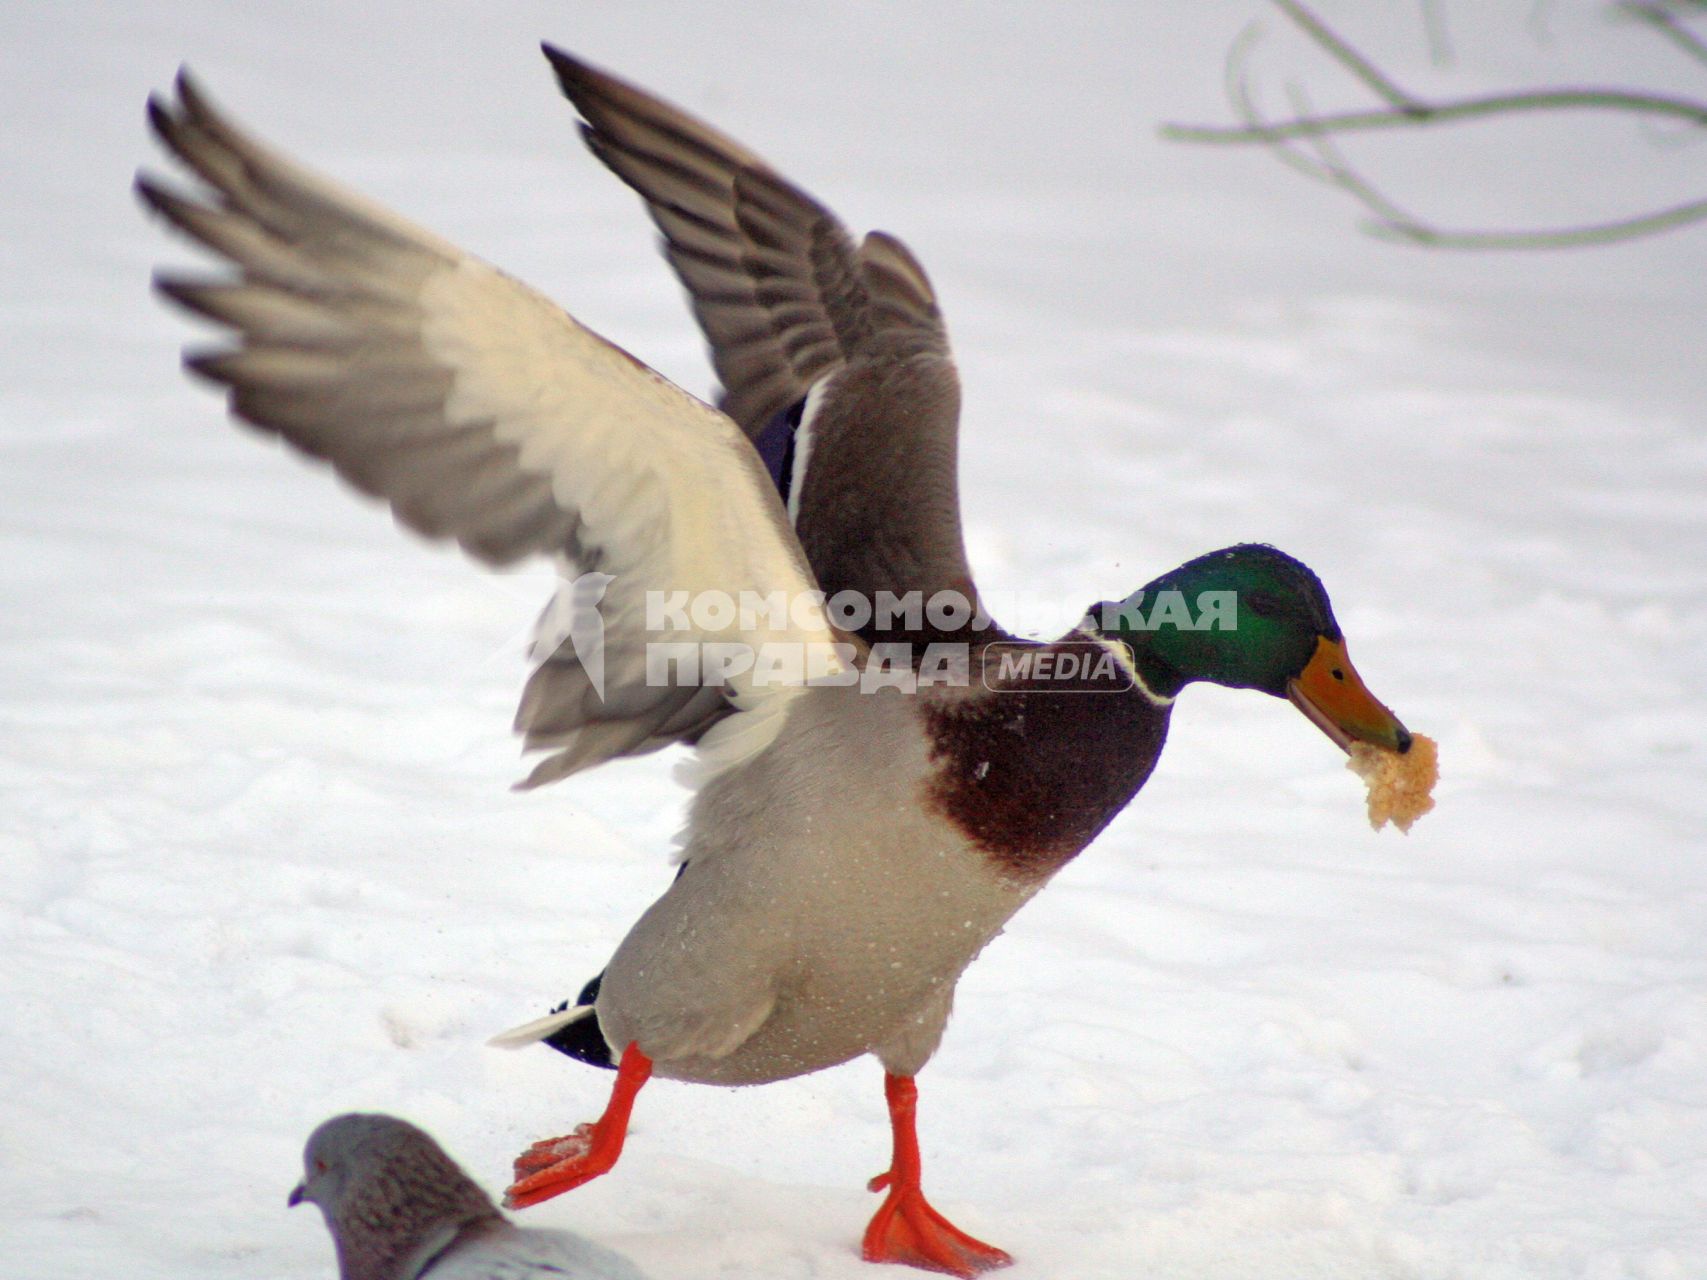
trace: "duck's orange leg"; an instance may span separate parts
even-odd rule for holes
[[[866,1261],[899,1263],[968,1278],[1012,1263],[1010,1255],[957,1229],[927,1203],[921,1190],[921,1162],[916,1132],[917,1089],[912,1077],[886,1074],[885,1091],[893,1132],[893,1156],[890,1170],[870,1181],[871,1191],[888,1190],[887,1198],[865,1231],[862,1253]]]
[[[635,1097],[652,1074],[653,1062],[631,1042],[622,1055],[611,1097],[603,1114],[596,1122],[582,1125],[565,1137],[537,1141],[514,1161],[515,1180],[506,1193],[505,1204],[511,1208],[524,1208],[559,1195],[611,1170],[621,1153]]]

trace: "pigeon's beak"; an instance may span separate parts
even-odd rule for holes
[[[296,1185],[289,1194],[287,1202],[288,1207],[295,1207],[302,1203],[307,1197],[307,1188],[305,1182]]]

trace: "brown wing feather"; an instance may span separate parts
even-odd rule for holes
[[[827,592],[957,591],[973,597],[960,523],[957,482],[958,385],[938,304],[923,268],[898,239],[876,231],[857,244],[833,214],[740,144],[651,95],[549,46],[545,48],[564,91],[584,118],[583,135],[596,156],[642,196],[663,237],[666,256],[688,291],[724,388],[723,409],[755,438],[779,413],[801,403],[820,382],[806,468],[795,500],[796,526],[815,574]]]

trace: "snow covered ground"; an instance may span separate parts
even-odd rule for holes
[[[1164,145],[1159,120],[1223,118],[1221,56],[1257,4],[744,1],[723,4],[68,2],[0,10],[0,262],[0,946],[0,1261],[17,1280],[120,1273],[134,1280],[330,1275],[321,1223],[283,1206],[308,1129],[341,1108],[388,1109],[428,1127],[493,1190],[523,1143],[595,1114],[610,1080],[549,1053],[486,1050],[484,1038],[573,992],[660,889],[681,800],[666,759],[625,765],[524,797],[508,725],[543,576],[492,576],[407,538],[324,476],[239,431],[173,367],[189,327],[147,296],[152,265],[189,256],[138,213],[127,184],[149,162],[141,105],[184,62],[260,133],[533,282],[695,391],[710,384],[697,336],[633,198],[583,153],[535,43],[549,37],[706,114],[827,200],[854,226],[893,229],[921,254],[944,299],[966,386],[963,477],[972,555],[987,590],[1046,601],[1059,623],[1196,552],[1245,538],[1274,541],[1322,573],[1370,686],[1443,750],[1439,807],[1408,839],[1367,830],[1359,785],[1327,741],[1282,703],[1208,688],[1187,693],[1162,768],[1136,803],[971,969],[943,1050],[921,1079],[927,1182],[945,1212],[1018,1256],[1014,1277],[1680,1280],[1707,1275],[1707,456],[1706,231],[1577,256],[1444,257],[1360,239],[1347,205],[1257,155]],[[527,1215],[621,1249],[659,1280],[871,1276],[852,1251],[888,1150],[877,1068],[870,1061],[755,1091],[652,1085],[616,1173]],[[1360,150],[1398,192],[1467,222],[1503,208],[1592,217],[1695,193],[1704,153],[1612,122],[1570,121]],[[1327,7],[1417,83],[1466,87],[1593,76],[1687,89],[1700,70],[1661,43],[1604,25],[1599,5],[1451,4],[1459,66],[1430,69],[1413,5]],[[1358,97],[1321,59],[1277,35],[1257,52],[1273,86],[1298,77],[1321,105]]]

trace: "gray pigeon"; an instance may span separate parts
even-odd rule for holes
[[[430,1271],[433,1280],[646,1280],[629,1261],[610,1251],[565,1232],[515,1226],[428,1134],[401,1119],[381,1114],[345,1114],[322,1123],[311,1136],[304,1152],[305,1178],[290,1194],[289,1205],[310,1201],[320,1206],[337,1250],[340,1280],[415,1280]]]

